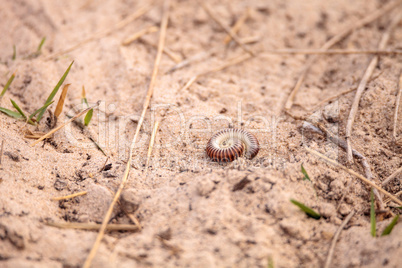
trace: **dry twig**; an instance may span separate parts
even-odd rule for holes
[[[122,41],[122,45],[126,46],[130,44],[141,37],[146,34],[153,33],[157,31],[158,31],[159,28],[156,26],[152,26],[145,28],[141,30],[126,38],[126,39]]]
[[[3,152],[4,148],[4,141],[3,139],[1,143],[0,154],[0,167],[2,163]]]
[[[226,33],[230,35],[230,36],[244,51],[248,53],[252,56],[255,56],[255,54],[245,46],[245,45],[240,39],[230,28],[220,21],[220,20],[212,11],[207,4],[206,4],[202,1],[198,1],[198,2],[204,9],[207,13],[214,21],[220,25],[222,29],[224,29]]]
[[[232,33],[237,34],[241,27],[246,21],[250,15],[250,8],[247,8],[245,12],[242,15],[236,22],[232,28],[231,29]],[[225,37],[224,42],[224,44],[228,44],[232,39],[232,38],[229,34]]]
[[[333,134],[332,132],[325,128],[325,127],[322,123],[312,122],[305,119],[304,119],[310,128],[310,129],[323,136],[326,137],[332,142],[346,151],[347,149],[347,143],[338,136]],[[373,175],[372,177],[371,169],[366,158],[359,152],[353,148],[352,153],[355,158],[360,160],[361,165],[363,168],[365,175],[368,180],[372,181]],[[381,196],[377,190],[373,188],[375,194],[378,206],[380,209],[384,209],[384,203]]]
[[[236,65],[245,61],[252,58],[253,57],[248,54],[244,54],[242,55],[237,57],[217,67],[207,71],[203,72],[192,77],[185,85],[180,91],[182,91],[188,89],[199,77],[204,76],[211,73],[220,71],[225,69],[231,66]]]
[[[395,178],[396,178],[397,175],[402,172],[402,167],[401,167],[398,169],[393,173],[386,179],[382,182],[382,186],[384,187],[385,186],[391,181]]]
[[[329,252],[327,258],[324,268],[329,268],[331,263],[335,247],[337,241],[341,232],[353,216],[356,213],[354,212],[356,211],[352,210],[339,227],[336,232],[333,238]]]
[[[41,137],[36,141],[30,144],[31,147],[35,146],[37,144],[41,141],[49,137],[57,131],[64,127],[68,124],[72,122],[76,119],[84,114],[90,110],[95,108],[100,105],[100,101],[99,100],[97,104],[86,109],[85,109],[79,113],[63,124],[53,129],[46,134]]]
[[[154,65],[154,67],[146,98],[143,107],[142,113],[139,121],[137,126],[135,134],[130,146],[129,156],[124,174],[122,180],[118,189],[113,199],[105,216],[98,234],[95,242],[84,264],[83,268],[89,268],[96,253],[99,247],[114,207],[124,188],[127,182],[132,160],[132,155],[134,146],[137,140],[137,137],[145,117],[145,114],[150,102],[152,96],[161,58],[164,45],[169,15],[170,0],[165,0],[163,7],[163,16],[161,22],[158,50]]]
[[[400,101],[402,93],[402,73],[400,74],[399,83],[399,88],[396,99],[395,104],[394,122],[393,129],[393,142],[396,143],[397,139],[397,126],[399,107]]]
[[[347,122],[346,130],[347,152],[347,158],[350,163],[353,161],[351,140],[353,123],[357,112],[359,103],[363,92],[365,89],[369,79],[378,62],[379,58],[378,56],[374,56],[367,68],[359,84],[349,115]],[[402,12],[399,12],[393,19],[390,25],[387,30],[383,35],[379,44],[378,48],[379,50],[384,49],[389,40],[391,33],[394,28],[399,22],[402,16]]]
[[[146,163],[146,168],[145,172],[147,172],[149,164],[149,162],[151,155],[154,143],[154,142],[158,128],[159,124],[159,121],[156,121],[155,123],[151,137],[149,146],[148,151]]]
[[[207,51],[203,51],[199,53],[198,53],[193,56],[182,61],[178,63],[167,71],[166,73],[171,73],[179,69],[181,69],[193,63],[202,61],[209,58],[210,56],[215,54],[223,48],[225,46],[221,45],[223,46],[217,46],[212,48]],[[253,37],[247,37],[240,40],[242,40],[244,44],[253,43],[259,40],[255,39],[260,37],[251,36]]]
[[[181,56],[180,56],[168,48],[169,47],[164,46],[163,50],[163,54],[164,53],[176,63],[178,63],[182,61],[182,60]],[[157,49],[158,47],[158,45],[144,38],[140,37],[140,41],[144,43]]]
[[[61,223],[49,222],[45,222],[46,225],[59,228],[67,229],[71,229],[92,230],[98,230],[101,228],[101,224],[91,223]],[[137,231],[138,227],[134,225],[122,224],[106,224],[106,229],[110,231]]]
[[[365,183],[372,187],[376,189],[380,192],[387,196],[392,200],[398,204],[402,206],[402,201],[397,198],[393,195],[366,178],[352,170],[347,168],[338,162],[333,160],[318,152],[307,147],[305,147],[306,150],[311,153],[325,160],[331,164],[339,168],[344,170],[350,174],[356,177]]]
[[[338,54],[377,54],[386,55],[393,54],[397,55],[402,54],[402,50],[365,50],[335,49],[331,49],[325,50],[321,48],[322,49],[296,49],[291,48],[287,49],[280,49],[266,50],[260,54],[263,57],[269,57],[273,55],[271,54],[302,54],[306,55],[313,54],[327,55]]]
[[[59,197],[55,197],[51,198],[51,200],[56,201],[64,200],[73,198],[79,196],[86,195],[87,193],[87,191],[84,191],[76,193],[70,195]]]
[[[149,3],[140,8],[134,13],[121,21],[109,29],[103,30],[99,32],[94,34],[86,39],[81,41],[67,49],[55,53],[46,57],[46,60],[49,60],[54,59],[62,55],[70,52],[85,44],[95,40],[97,40],[107,36],[121,29],[126,26],[130,23],[143,15],[152,8],[153,1],[149,1]]]
[[[374,21],[380,17],[394,9],[400,5],[402,1],[398,0],[393,2],[392,2],[373,12],[364,18],[352,24],[326,42],[321,48],[321,50],[327,50],[340,41],[353,31],[361,27]],[[285,105],[285,110],[289,110],[292,107],[294,99],[304,80],[308,72],[313,64],[317,58],[317,56],[312,56],[306,63],[304,69],[301,74],[296,84],[288,98]]]

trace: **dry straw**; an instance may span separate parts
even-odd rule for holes
[[[127,182],[132,160],[132,155],[135,142],[136,143],[138,135],[144,119],[146,111],[149,105],[153,92],[156,79],[158,72],[160,62],[165,41],[167,27],[169,15],[170,0],[165,0],[163,7],[163,15],[160,28],[161,29],[160,33],[159,40],[157,55],[155,61],[152,75],[145,101],[143,105],[143,108],[141,116],[137,126],[135,134],[130,147],[129,156],[124,174],[122,180],[118,189],[102,222],[102,224],[94,244],[84,264],[83,268],[90,268],[92,261],[96,254],[102,240],[113,210],[114,206],[119,198]]]

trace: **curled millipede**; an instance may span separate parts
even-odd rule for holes
[[[207,145],[206,150],[207,154],[213,161],[224,162],[230,162],[234,160],[243,155],[247,158],[251,159],[256,156],[259,150],[259,143],[256,137],[248,131],[240,129],[224,129],[217,132],[212,136]]]

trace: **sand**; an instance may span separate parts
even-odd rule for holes
[[[165,45],[175,56],[177,61],[192,59],[192,64],[176,70],[170,70],[177,64],[169,55],[163,54],[153,96],[133,154],[133,163],[128,182],[110,222],[116,224],[134,224],[124,211],[129,212],[143,226],[141,231],[107,231],[91,267],[323,267],[335,232],[350,212],[356,212],[342,232],[336,245],[331,267],[396,267],[400,265],[402,225],[397,223],[390,236],[379,237],[381,233],[399,211],[394,202],[388,202],[384,211],[377,211],[377,238],[370,235],[370,188],[356,178],[309,153],[305,147],[317,150],[364,176],[360,161],[349,164],[344,151],[318,134],[307,131],[303,124],[284,113],[284,105],[308,58],[302,54],[260,55],[223,70],[201,76],[187,89],[182,89],[190,79],[246,53],[234,42],[224,45],[226,34],[196,1],[172,1]],[[152,26],[159,26],[162,13],[162,1],[156,1],[142,16],[108,35],[83,44],[69,52],[56,57],[51,56],[72,46],[100,31],[108,29],[147,5],[149,1],[1,1],[0,12],[0,87],[4,86],[11,74],[16,70],[16,77],[1,101],[1,107],[13,109],[8,99],[13,99],[28,114],[41,107],[69,64],[74,61],[65,83],[71,84],[58,126],[77,112],[80,106],[82,85],[90,104],[102,101],[89,126],[83,129],[78,123],[71,123],[44,142],[32,147],[33,140],[24,137],[27,129],[33,132],[49,132],[48,111],[38,126],[27,125],[22,121],[0,113],[0,142],[5,141],[0,170],[0,267],[81,267],[94,243],[97,231],[64,229],[48,226],[45,222],[101,223],[123,176],[130,144],[142,110],[154,63],[159,32],[149,33],[126,46],[121,45],[127,37]],[[256,42],[245,45],[252,51],[290,48],[299,49],[319,49],[329,38],[391,1],[318,1],[206,1],[222,23],[231,26],[249,10],[249,16],[238,32],[240,40],[254,38]],[[373,181],[378,185],[401,166],[401,146],[393,142],[395,103],[402,64],[400,53],[381,56],[359,104],[352,135],[352,146],[365,156],[373,174]],[[357,86],[373,54],[351,54],[347,55],[320,55],[312,67],[295,99],[292,114],[304,115],[320,101]],[[262,147],[254,160],[240,159],[228,164],[209,162],[204,148],[214,132],[225,127],[243,128],[255,134]],[[376,49],[396,9],[377,20],[354,31],[333,48],[339,49]],[[355,95],[355,90],[327,104],[314,115],[331,131],[344,138],[347,118]],[[296,199],[321,213],[321,220],[311,219],[289,200]],[[154,121],[160,121],[148,170],[144,167]],[[391,37],[386,49],[401,49],[402,29],[399,23]],[[384,188],[393,194],[402,190],[399,175]],[[87,190],[86,195],[60,201],[50,199],[76,193]],[[47,37],[40,55],[33,55],[43,37]],[[306,169],[312,181],[304,180],[300,165]],[[107,156],[95,147],[90,137],[97,141]],[[396,134],[401,137],[401,110]],[[12,59],[14,44],[17,58]],[[48,109],[54,111],[55,103]]]

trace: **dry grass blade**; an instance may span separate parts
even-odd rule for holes
[[[217,67],[207,71],[203,72],[192,77],[185,85],[180,91],[188,89],[199,77],[204,76],[211,73],[220,71],[232,66],[236,65],[245,61],[252,58],[252,56],[248,54],[244,54],[240,56],[228,61],[228,62],[221,65]]]
[[[46,222],[45,224],[49,226],[66,229],[72,229],[91,230],[98,230],[101,228],[101,224],[89,223],[64,223]],[[134,225],[120,224],[106,224],[106,229],[110,231],[137,231],[138,227]]]
[[[393,127],[393,142],[396,143],[397,139],[397,126],[399,107],[400,101],[402,93],[402,72],[399,79],[399,85],[398,83],[399,88],[396,99],[395,104],[394,122]]]
[[[148,169],[149,162],[151,155],[152,151],[154,143],[154,142],[159,125],[159,121],[156,121],[155,123],[151,137],[149,146],[148,151],[146,163],[146,172]]]
[[[85,44],[95,40],[97,40],[107,36],[121,29],[130,23],[143,15],[152,8],[152,6],[154,1],[149,1],[147,4],[142,7],[141,7],[134,13],[121,21],[109,29],[103,30],[99,32],[94,34],[86,39],[81,41],[67,49],[63,50],[64,51],[57,52],[45,58],[48,60],[54,59],[62,55],[70,52]]]
[[[245,46],[245,45],[231,29],[223,23],[220,20],[212,11],[207,4],[206,4],[202,1],[197,1],[204,9],[207,13],[214,21],[220,25],[222,29],[224,29],[227,34],[246,52],[250,54],[251,56],[255,56],[255,54]]]
[[[182,61],[182,57],[177,54],[168,48],[166,47],[163,48],[163,53],[164,53],[176,63],[178,63]],[[145,43],[146,44],[155,48],[158,48],[158,45],[144,38],[140,38],[141,42]]]
[[[340,234],[346,225],[348,223],[355,213],[355,212],[353,209],[351,212],[345,219],[339,227],[336,232],[333,238],[330,248],[325,264],[324,268],[329,268],[331,263],[335,247],[335,246]]]
[[[66,96],[66,95],[68,91],[68,87],[69,89],[70,84],[66,84],[63,89],[61,94],[59,100],[55,109],[54,115],[57,119],[61,113],[63,109]]]
[[[324,44],[321,48],[321,50],[327,50],[340,41],[353,31],[361,27],[374,21],[397,7],[401,4],[402,0],[396,0],[398,1],[392,2],[373,12],[364,18],[354,23],[351,23],[350,26],[345,29],[333,37]],[[285,109],[288,110],[292,107],[294,99],[304,80],[309,70],[317,58],[318,57],[314,56],[307,61],[303,70],[296,84],[288,98],[285,105]]]
[[[97,103],[97,104],[84,110],[79,113],[63,124],[58,127],[53,129],[43,136],[36,141],[30,144],[31,147],[35,146],[37,144],[41,141],[49,137],[54,133],[62,128],[68,124],[72,122],[79,117],[90,110],[95,108],[100,105],[99,104],[100,102]]]
[[[166,33],[169,15],[170,0],[165,0],[163,7],[163,14],[160,29],[160,33],[159,40],[158,49],[150,82],[146,98],[143,107],[142,113],[139,121],[137,126],[135,134],[130,146],[129,156],[124,174],[122,180],[105,216],[95,242],[84,264],[83,268],[90,268],[92,261],[96,254],[104,235],[107,225],[112,213],[113,209],[125,186],[127,181],[132,161],[132,155],[134,146],[137,140],[138,135],[141,127],[152,96],[161,59],[163,49],[165,42]]]
[[[329,97],[321,101],[316,105],[312,108],[307,110],[310,112],[316,111],[316,110],[320,108],[325,104],[338,98],[342,96],[352,92],[356,90],[357,88],[358,87],[353,87],[353,88],[343,91],[331,97]]]
[[[385,54],[383,55],[393,54],[397,55],[402,54],[402,50],[360,50],[338,49],[330,49],[326,50],[320,49],[275,49],[273,50],[265,50],[261,55],[261,56],[266,57],[270,56],[273,54],[302,54],[306,55],[313,54],[327,55],[338,54]]]
[[[385,180],[382,183],[383,188],[385,186],[391,181],[395,178],[396,178],[399,173],[402,173],[402,167],[401,167],[398,169],[393,173]]]
[[[327,138],[332,142],[346,151],[347,149],[347,143],[338,136],[333,134],[332,132],[325,128],[325,126],[321,123],[308,122],[304,117],[302,120],[307,121],[307,122],[312,125],[306,125],[306,127],[308,126],[310,130],[312,130]],[[365,175],[368,180],[372,180],[373,175],[372,177],[371,169],[367,161],[366,157],[364,157],[361,153],[354,149],[352,150],[353,156],[357,159],[359,159],[364,170]],[[378,202],[379,207],[380,209],[384,209],[384,203],[381,196],[378,191],[374,188],[374,193]],[[294,118],[291,114],[287,111],[288,114]]]
[[[0,165],[1,167],[3,154],[4,148],[4,141],[3,139],[1,143],[0,154]]]
[[[360,100],[363,92],[364,91],[369,80],[379,60],[378,56],[374,56],[367,68],[359,84],[349,115],[347,122],[346,130],[347,152],[347,158],[350,163],[353,161],[351,141],[352,129]],[[383,35],[380,41],[378,48],[379,50],[384,49],[390,38],[391,33],[394,28],[399,22],[402,16],[402,12],[399,12],[393,19],[390,25],[387,30]]]
[[[239,18],[231,29],[231,30],[235,35],[239,31],[241,27],[246,21],[250,15],[251,10],[249,9],[251,8],[247,8],[246,10],[240,18]],[[232,38],[229,34],[225,37],[224,42],[224,44],[228,44],[232,39]]]
[[[153,33],[157,31],[158,31],[159,28],[156,26],[150,26],[150,27],[143,29],[126,38],[122,43],[122,45],[126,46],[130,44],[141,37],[142,36],[146,34]]]
[[[365,183],[372,187],[376,189],[380,192],[387,196],[392,200],[398,204],[402,206],[402,201],[397,198],[393,195],[366,178],[352,170],[349,169],[342,165],[338,162],[329,158],[318,152],[307,147],[305,147],[306,150],[311,153],[325,160],[331,164],[339,168],[344,170],[350,174],[356,177]]]
[[[79,196],[86,195],[87,193],[87,191],[84,191],[76,193],[70,195],[58,197],[55,197],[51,198],[51,200],[56,201],[64,200],[73,198]]]

